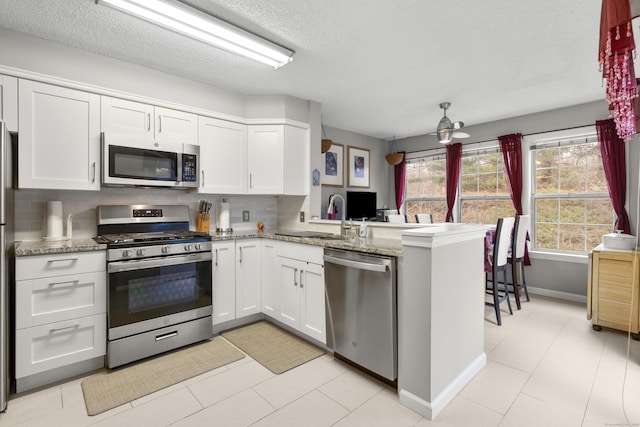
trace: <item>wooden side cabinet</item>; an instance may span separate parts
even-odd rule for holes
[[[634,340],[640,339],[639,295],[640,291],[640,251],[614,251],[598,246],[592,252],[589,276],[587,310],[587,318],[592,320],[594,330],[600,330],[603,326],[624,331],[630,331]]]

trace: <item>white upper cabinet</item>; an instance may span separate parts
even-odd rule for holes
[[[18,188],[30,188],[76,190],[100,190],[99,174],[100,118],[100,95],[21,79],[19,83],[19,120],[18,129],[20,137],[18,148]]]
[[[248,138],[248,165],[249,179],[248,194],[284,194],[284,125],[254,125],[249,127]]]
[[[18,130],[18,110],[17,89],[18,85],[15,77],[0,75],[0,120],[6,122],[7,126],[10,131],[17,132]]]
[[[133,137],[192,144],[198,144],[198,116],[194,114],[122,99],[102,96],[101,101],[101,127],[103,132],[128,135]]]
[[[284,195],[299,195],[304,196],[309,195],[310,191],[309,184],[311,179],[310,166],[310,140],[309,129],[305,129],[288,125],[284,127],[284,138],[285,142],[284,153],[285,157],[284,170]]]
[[[248,194],[257,194],[309,195],[310,171],[310,153],[309,130],[289,125],[250,125],[248,135],[248,167],[249,179]]]
[[[214,194],[246,194],[248,178],[247,171],[247,125],[201,116],[199,120],[199,137],[201,174],[199,192]]]

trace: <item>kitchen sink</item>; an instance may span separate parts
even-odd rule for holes
[[[311,238],[327,240],[341,240],[344,238],[340,235],[331,233],[324,232],[310,231],[282,231],[280,232],[276,232],[275,235],[291,237],[306,238]]]

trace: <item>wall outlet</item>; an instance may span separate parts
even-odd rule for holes
[[[304,223],[305,221],[305,213],[304,211],[300,211],[300,217],[299,215],[300,221],[300,222]]]
[[[243,211],[243,222],[247,222],[250,221],[250,212],[248,211]]]

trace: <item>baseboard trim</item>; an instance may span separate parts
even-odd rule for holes
[[[462,371],[445,389],[430,402],[427,401],[404,389],[399,389],[399,400],[405,406],[430,420],[434,420],[437,416],[455,397],[462,389],[486,364],[486,354],[483,352]]]
[[[570,293],[552,290],[527,286],[528,293],[549,297],[564,300],[587,304],[587,296]]]

